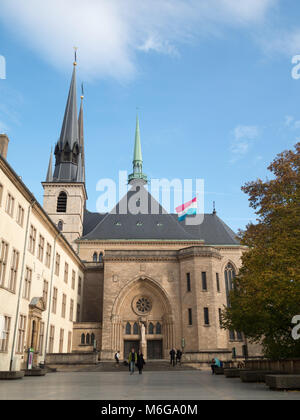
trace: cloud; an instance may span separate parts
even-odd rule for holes
[[[292,129],[296,130],[300,128],[300,120],[296,120],[294,116],[286,116],[285,119],[285,126],[291,129]]]
[[[73,45],[79,46],[80,67],[85,77],[112,77],[123,80],[133,77],[137,71],[137,60],[140,53],[155,53],[176,56],[182,43],[194,41],[203,36],[219,36],[227,27],[240,26],[250,30],[263,23],[268,13],[279,0],[150,0],[53,0],[49,1],[33,0],[1,0],[1,9],[0,20],[19,37],[21,41],[59,69],[69,68]]]
[[[260,131],[258,127],[254,126],[238,125],[232,132],[234,138],[233,139],[230,146],[230,151],[232,156],[230,162],[234,163],[244,157],[248,152],[254,140],[259,137]]]
[[[8,132],[8,128],[6,124],[1,121],[0,122],[0,134],[4,134]]]

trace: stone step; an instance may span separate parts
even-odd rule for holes
[[[1,371],[0,374],[0,380],[9,380],[22,379],[24,376],[24,371]]]

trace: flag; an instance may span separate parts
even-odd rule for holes
[[[195,197],[195,198],[188,202],[177,207],[176,210],[176,211],[178,215],[178,221],[182,221],[185,220],[186,216],[191,215],[195,215],[197,212],[197,197]]]

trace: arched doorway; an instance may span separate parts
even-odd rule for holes
[[[148,277],[139,277],[126,285],[120,292],[115,302],[112,313],[113,333],[112,341],[114,351],[120,350],[122,356],[126,359],[132,347],[141,349],[146,359],[160,359],[167,358],[170,348],[174,346],[174,326],[171,307],[168,297],[166,293],[158,282]]]

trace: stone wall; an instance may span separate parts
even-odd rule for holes
[[[97,364],[98,362],[98,352],[91,352],[89,353],[79,353],[51,354],[47,354],[46,357],[46,365],[57,365],[61,364],[65,365],[88,364]]]

